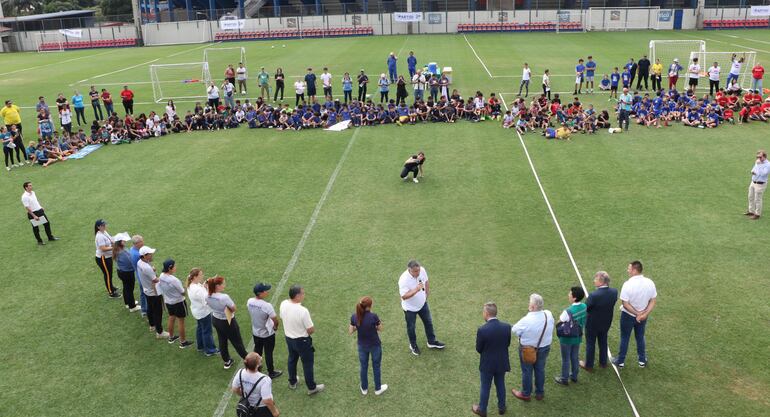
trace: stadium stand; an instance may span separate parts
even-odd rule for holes
[[[534,22],[530,23],[491,23],[469,24],[458,24],[458,33],[485,32],[550,32],[561,31],[582,31],[584,26],[579,22],[564,22],[560,23],[554,22]]]
[[[717,29],[737,29],[760,28],[767,28],[770,24],[767,18],[762,19],[726,19],[722,20],[716,19],[703,21],[703,28],[712,30]]]
[[[258,31],[242,32],[226,31],[218,32],[214,35],[216,41],[264,40],[303,38],[340,37],[355,36],[370,36],[374,34],[373,27],[345,27],[343,28],[307,29],[292,29],[265,31]]]

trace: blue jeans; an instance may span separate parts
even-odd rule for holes
[[[390,67],[388,68],[389,74],[389,78],[392,83],[394,83],[396,82],[398,77],[397,74],[397,68],[395,67]]]
[[[142,286],[141,281],[137,278],[136,280],[139,286],[140,292],[140,303],[141,313],[146,314],[147,314],[147,299]]]
[[[763,84],[762,79],[758,79],[752,78],[752,82],[751,87],[752,90],[757,90],[762,94],[763,94],[762,89],[763,91]]]
[[[212,317],[210,313],[208,316],[197,320],[196,335],[196,339],[197,349],[203,351],[207,354],[211,354],[215,353],[217,349],[213,338],[212,321],[211,322]]]
[[[739,75],[728,73],[727,79],[725,85],[729,87],[731,85],[731,81],[734,80],[738,80],[739,76]]]
[[[534,372],[535,386],[535,395],[544,395],[545,367],[547,358],[550,351],[550,346],[538,348],[537,357],[535,364],[526,364],[521,359],[521,352],[519,349],[519,354],[522,373],[522,394],[526,396],[530,396],[532,392],[532,377]]]
[[[498,403],[498,410],[506,409],[506,391],[504,379],[505,379],[505,372],[490,373],[488,372],[480,371],[480,379],[481,383],[480,394],[479,408],[482,412],[486,412],[488,404],[492,382],[494,379]]]
[[[366,347],[359,345],[358,348],[358,352],[360,364],[360,373],[361,389],[368,390],[368,368],[369,356],[371,355],[373,374],[375,390],[380,390],[381,386],[381,370],[382,350],[382,346]]]
[[[104,103],[105,111],[108,119],[112,114],[114,112],[114,108],[112,103]]]
[[[634,333],[637,346],[638,361],[642,362],[647,362],[647,359],[645,351],[645,331],[647,320],[640,323],[636,321],[636,318],[624,312],[621,312],[620,329],[620,345],[618,351],[617,361],[624,364],[628,348],[632,329]]]
[[[569,378],[576,382],[578,378],[579,366],[579,351],[580,345],[578,344],[572,345],[560,344],[561,356],[561,360],[562,364],[561,369],[561,378],[566,381]]]
[[[420,89],[415,89],[414,92],[414,98],[415,102],[416,102],[423,99],[424,90]]]
[[[297,362],[301,359],[304,373],[304,377],[308,390],[312,390],[316,388],[316,383],[314,379],[314,348],[312,345],[312,337],[306,337],[293,339],[286,337],[288,356],[288,363],[287,365],[289,377],[288,382],[292,385],[297,384]]]
[[[404,311],[409,342],[413,346],[417,346],[416,341],[416,317],[419,316],[424,326],[428,343],[432,343],[436,341],[436,338],[434,332],[431,315],[427,301],[426,302],[423,307],[417,312],[408,311]]]

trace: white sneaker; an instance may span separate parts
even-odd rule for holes
[[[415,183],[419,183],[419,180],[417,178],[413,178],[413,182]]]
[[[30,160],[26,160],[26,164],[29,164],[27,165],[31,164],[31,161]]]
[[[362,395],[366,395],[368,394],[368,390],[367,389],[363,389],[363,388],[359,386],[360,390]]]
[[[403,177],[402,179],[404,182],[408,181],[408,178],[407,177]]]
[[[6,170],[9,171],[11,170],[11,167],[6,167]]]
[[[380,390],[375,390],[375,395],[379,396],[380,395],[384,393],[388,389],[388,385],[386,384],[382,384]]]
[[[313,395],[322,391],[325,389],[325,385],[323,384],[317,384],[315,388],[311,390],[308,391],[308,395]]]
[[[141,307],[138,305],[137,305],[134,307],[129,309],[129,312],[135,312],[141,310]]]
[[[169,337],[169,333],[165,331],[159,334],[156,334],[156,338],[159,339],[167,339]]]
[[[241,94],[244,95],[247,93],[245,91],[241,91]]]

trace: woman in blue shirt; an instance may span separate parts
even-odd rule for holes
[[[123,289],[123,297],[124,303],[130,312],[135,312],[141,309],[140,305],[136,302],[134,297],[135,275],[135,269],[130,252],[125,247],[125,242],[132,238],[126,233],[119,233],[114,237],[113,252],[113,256],[117,261],[117,270],[119,279],[122,281]]]
[[[76,118],[79,125],[86,124],[87,122],[85,118],[84,107],[84,99],[82,95],[76,89],[72,97],[71,102],[75,110],[76,114]],[[82,123],[80,122],[82,117]]]
[[[387,102],[389,98],[388,99],[389,88],[390,82],[385,74],[383,73],[380,78],[378,82],[379,87],[380,91],[380,103]]]
[[[382,324],[378,316],[371,311],[373,303],[372,297],[365,296],[360,299],[356,306],[356,312],[351,316],[349,330],[350,335],[358,330],[358,350],[360,365],[360,390],[363,395],[367,395],[368,391],[368,365],[369,357],[371,354],[373,372],[375,387],[375,395],[380,395],[388,389],[388,384],[381,384],[381,367],[382,351],[381,342],[378,334],[382,329]]]
[[[348,104],[348,100],[352,101],[353,83],[349,73],[345,71],[342,81],[344,97],[344,102]]]

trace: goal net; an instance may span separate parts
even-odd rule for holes
[[[686,69],[688,66],[688,59],[692,52],[706,52],[706,42],[702,40],[651,40],[649,43],[649,58],[653,64],[658,58],[664,69],[664,74],[666,74],[670,65],[672,64],[674,59],[678,59],[681,66]]]
[[[246,56],[246,51],[244,47],[227,47],[225,48],[206,48],[203,52],[203,61],[208,63],[209,67],[216,72],[218,78],[220,73],[223,74],[228,65],[232,65],[234,68],[238,68],[238,63],[243,63],[245,68],[247,67]]]
[[[37,46],[37,52],[58,52],[63,51],[65,46],[66,38],[63,34],[54,32],[50,33],[43,32],[39,34]]]
[[[173,99],[195,99],[206,98],[206,86],[211,80],[208,63],[204,62],[197,62],[195,63],[165,64],[159,65],[150,65],[150,73],[153,91],[153,96],[156,103],[166,100]]]
[[[659,20],[658,15],[660,7],[618,7],[614,8],[610,7],[591,7],[588,12],[587,19],[586,30],[591,31],[617,31],[636,30],[653,29],[657,30],[659,27]]]
[[[702,71],[702,75],[706,76],[708,70],[716,62],[720,68],[720,78],[723,82],[727,79],[728,75],[734,68],[738,74],[738,83],[742,89],[746,89],[750,88],[752,77],[751,71],[755,64],[756,60],[756,52],[752,51],[738,52],[709,52],[695,51],[690,54],[690,61],[697,57]],[[727,88],[726,84],[722,87]]]

